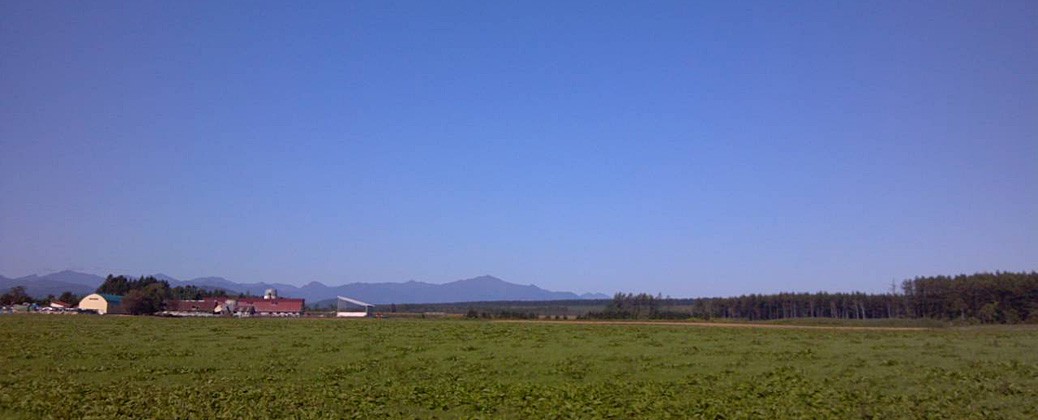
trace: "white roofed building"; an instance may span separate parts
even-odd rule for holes
[[[376,306],[371,304],[347,297],[338,296],[337,301],[337,317],[367,317],[372,316],[372,309]]]

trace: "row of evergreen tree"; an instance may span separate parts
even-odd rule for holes
[[[904,281],[899,289],[883,294],[847,293],[801,293],[755,294],[724,298],[666,299],[646,294],[616,294],[604,310],[587,314],[588,319],[633,319],[718,318],[746,319],[755,321],[794,318],[872,319],[881,318],[922,318],[973,321],[985,323],[1005,323],[1038,322],[1038,272],[1022,273],[997,272],[967,275],[920,277]]]

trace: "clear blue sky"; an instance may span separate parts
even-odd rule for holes
[[[237,281],[320,282],[446,281],[486,274],[555,290],[659,292],[679,297],[782,291],[883,291],[892,281],[921,275],[1038,268],[1038,1],[1022,1],[500,2],[3,1],[0,6],[0,273],[9,277],[68,269],[97,273],[165,273],[182,279],[215,274]]]

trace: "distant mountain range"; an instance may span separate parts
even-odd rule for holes
[[[599,293],[587,293],[580,295],[570,292],[558,292],[545,290],[533,285],[518,285],[488,275],[441,284],[412,281],[401,283],[353,283],[337,286],[330,286],[314,281],[301,287],[278,283],[236,283],[220,277],[204,277],[183,281],[158,272],[154,277],[169,282],[171,286],[191,285],[211,289],[220,289],[232,294],[247,293],[260,295],[267,289],[274,288],[281,297],[305,298],[309,303],[332,299],[339,295],[346,296],[375,304],[406,303],[440,303],[486,301],[526,301],[549,300],[603,299],[609,296]],[[63,271],[42,276],[32,275],[13,279],[0,276],[0,292],[16,286],[24,286],[28,294],[38,298],[52,294],[56,296],[65,291],[70,291],[79,295],[91,294],[104,280],[102,276],[72,271]]]
[[[36,298],[41,298],[51,294],[57,296],[66,290],[81,296],[94,292],[105,278],[95,275],[70,271],[63,271],[42,276],[32,275],[16,278],[9,278],[0,276],[0,292],[5,292],[16,286],[22,286],[26,288],[26,293]]]

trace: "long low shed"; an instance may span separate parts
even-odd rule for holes
[[[375,305],[347,297],[342,296],[338,296],[337,307],[337,317],[367,317],[372,315],[371,310]],[[344,305],[344,302],[363,308],[363,311],[347,310],[349,305]]]

